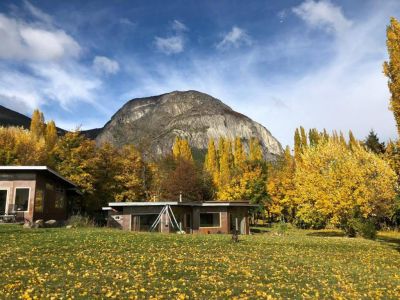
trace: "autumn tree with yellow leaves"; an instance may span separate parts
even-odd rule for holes
[[[394,115],[395,120],[399,137],[400,135],[400,46],[399,48],[400,40],[400,23],[396,19],[392,17],[390,21],[390,24],[387,28],[387,39],[386,43],[389,56],[389,60],[384,62],[383,66],[383,70],[384,74],[388,77],[388,84],[389,90],[391,94],[390,103],[390,107]]]
[[[357,218],[366,219],[377,219],[390,216],[394,209],[397,183],[396,175],[387,163],[376,155],[360,147],[351,150],[339,140],[331,138],[330,140],[308,149],[302,154],[301,163],[296,166],[294,181],[295,188],[293,198],[297,207],[296,212],[297,222],[304,226],[318,228],[324,227],[328,223],[346,229],[350,220]]]
[[[175,141],[173,145],[173,150],[172,148],[173,156],[177,159],[182,159],[190,161],[193,161],[193,158],[190,146],[188,140],[179,138],[180,137],[176,137]]]
[[[30,131],[21,128],[13,127],[5,128],[0,126],[0,165],[41,165],[46,164],[48,156],[46,150],[46,146],[43,138],[39,139],[32,135]]]
[[[269,168],[267,186],[267,190],[271,201],[270,206],[266,208],[270,218],[274,220],[279,220],[288,222],[292,222],[295,217],[296,207],[293,200],[294,190],[295,160],[290,151],[290,147],[287,146],[282,156],[277,159],[277,161],[269,163]]]
[[[35,109],[32,115],[30,127],[30,130],[33,136],[37,139],[43,138],[45,134],[46,125],[45,123],[45,119],[43,113],[39,111],[41,110]]]

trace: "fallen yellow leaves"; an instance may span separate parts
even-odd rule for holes
[[[228,235],[180,235],[140,234],[100,228],[75,230],[55,229],[46,229],[23,231],[18,226],[0,225],[0,242],[2,246],[0,281],[0,299],[190,299],[276,299],[299,298],[305,299],[326,298],[346,299],[363,298],[397,298],[400,294],[400,278],[398,268],[400,264],[400,254],[398,250],[399,233],[386,236],[389,242],[377,241],[339,237],[321,237],[322,233],[314,237],[315,232],[295,230],[282,237],[270,235],[243,236],[240,243],[231,243]]]

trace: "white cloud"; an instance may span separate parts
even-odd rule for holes
[[[68,110],[71,105],[81,102],[93,103],[96,98],[96,94],[101,86],[101,81],[91,73],[92,69],[79,61],[81,48],[77,41],[63,30],[53,23],[52,17],[46,14],[25,0],[23,8],[30,14],[32,21],[28,22],[13,15],[0,14],[0,103],[7,107],[16,109],[21,112],[28,112],[35,108],[47,105],[56,105]]]
[[[96,56],[93,61],[93,67],[95,71],[99,73],[110,74],[117,74],[120,68],[118,62],[114,60],[108,58],[104,56]]]
[[[217,48],[220,49],[224,49],[232,47],[237,48],[243,45],[251,45],[252,41],[250,37],[246,32],[245,30],[240,28],[236,26],[234,26],[231,31],[226,34],[221,41],[217,44]]]
[[[160,37],[156,36],[154,39],[154,45],[156,46],[157,50],[163,53],[168,55],[173,54],[177,54],[183,52],[185,47],[185,41],[184,32],[189,30],[187,26],[178,20],[174,20],[171,25],[171,29],[175,32],[174,34],[166,37]]]
[[[178,32],[187,31],[188,31],[188,29],[186,25],[181,22],[177,20],[174,20],[172,24],[172,29]]]
[[[184,38],[181,36],[172,36],[170,37],[163,38],[159,37],[155,37],[155,44],[158,50],[166,54],[176,54],[184,51]]]
[[[135,23],[130,20],[131,19],[125,18],[121,18],[119,21],[120,24],[128,26],[135,26]]]
[[[38,61],[52,61],[64,58],[77,57],[81,49],[78,43],[70,36],[61,30],[45,28],[36,24],[30,24],[18,19],[8,17],[0,13],[0,59],[5,59]]]
[[[335,5],[328,0],[322,0],[318,1],[310,0],[306,0],[298,6],[293,8],[292,11],[298,16],[306,22],[310,27],[320,28],[338,33],[342,32],[348,29],[353,23],[345,17],[342,11],[341,7]]]

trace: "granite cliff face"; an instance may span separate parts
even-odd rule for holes
[[[170,153],[174,140],[176,136],[188,139],[192,147],[199,153],[204,153],[210,138],[217,139],[222,136],[230,139],[241,137],[246,147],[251,137],[257,137],[261,142],[266,160],[270,160],[283,152],[280,144],[264,126],[233,110],[222,102],[206,94],[195,91],[188,91],[182,92],[176,91],[158,96],[134,99],[126,103],[99,132],[95,140],[100,144],[107,142],[120,146],[131,143],[146,151],[150,155],[156,155]]]

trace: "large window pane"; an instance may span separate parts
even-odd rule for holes
[[[18,211],[26,211],[28,210],[29,192],[29,188],[18,188],[16,189],[15,200],[15,210]]]
[[[149,231],[151,227],[154,223],[156,220],[158,216],[158,214],[145,214],[139,216],[140,220],[140,231]]]
[[[64,190],[60,189],[57,189],[56,192],[55,204],[55,208],[59,209],[63,209],[65,206],[65,195]]]
[[[220,227],[220,213],[200,213],[200,227]]]
[[[0,190],[0,214],[2,215],[6,214],[5,213],[7,198],[7,190]]]

